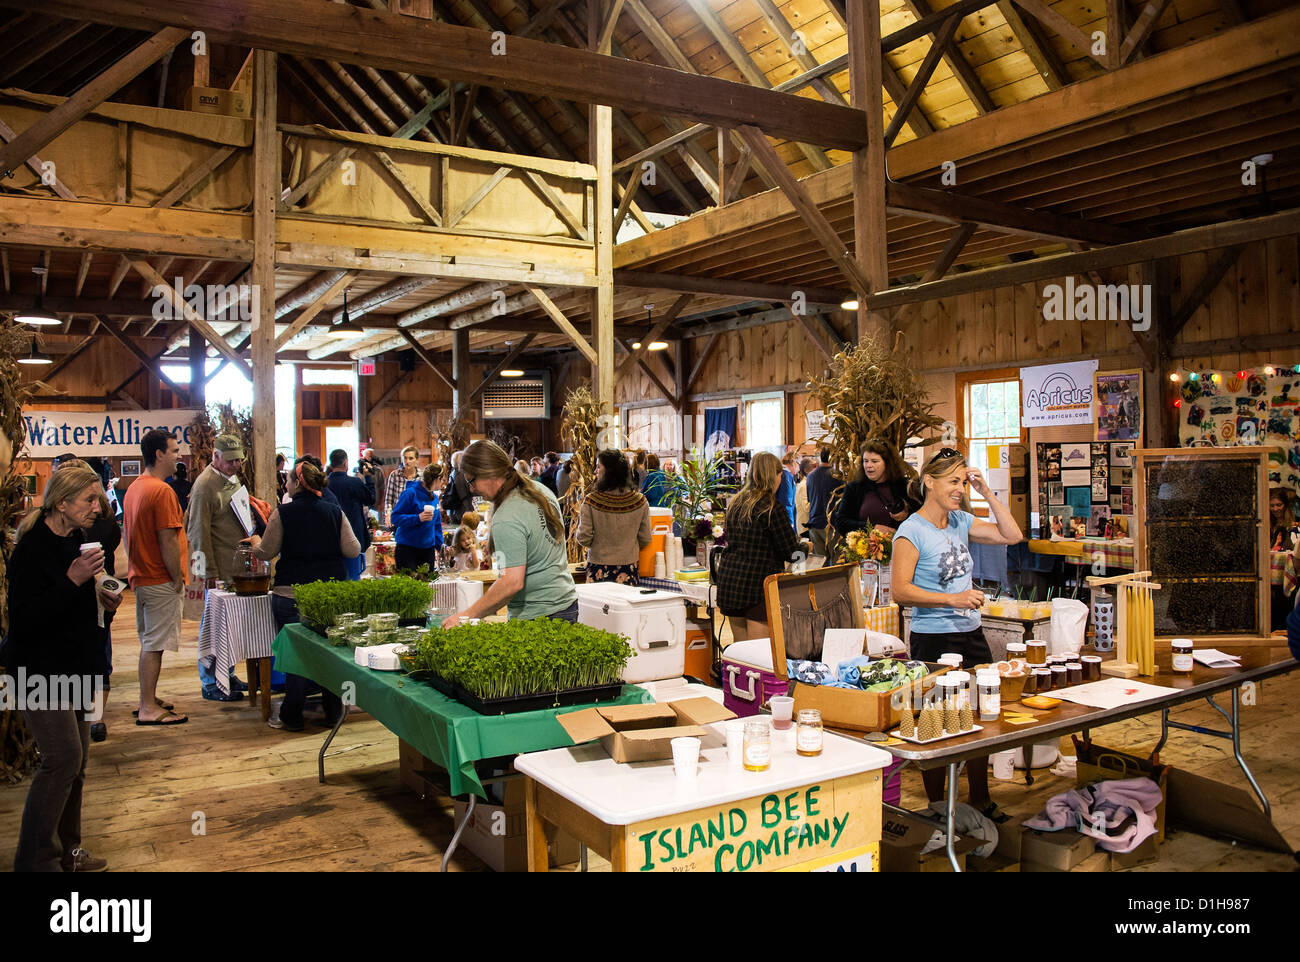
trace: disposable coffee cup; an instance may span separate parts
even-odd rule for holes
[[[80,545],[80,552],[83,554],[97,550],[102,550],[102,544],[99,542],[86,542]]]
[[[1015,749],[996,753],[991,756],[994,777],[999,780],[1011,780],[1015,777],[1014,764]]]
[[[699,738],[691,737],[680,737],[671,740],[671,746],[675,773],[678,779],[687,781],[696,779],[701,743]]]

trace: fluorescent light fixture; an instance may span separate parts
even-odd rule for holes
[[[841,309],[851,311],[858,310],[860,306],[858,299],[851,299],[843,302],[840,304]]]
[[[505,369],[499,372],[499,377],[522,377],[526,373],[522,370],[516,369]]]

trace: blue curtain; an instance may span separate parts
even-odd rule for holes
[[[706,459],[710,459],[720,451],[725,451],[732,447],[736,436],[737,412],[736,407],[705,409],[705,437],[704,452]]]

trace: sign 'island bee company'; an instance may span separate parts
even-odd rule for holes
[[[755,797],[734,803],[668,816],[628,826],[625,838],[626,866],[628,871],[733,872],[796,870],[877,871],[881,813],[879,771],[872,771]]]

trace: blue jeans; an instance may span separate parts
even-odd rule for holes
[[[285,672],[285,695],[280,707],[280,718],[294,727],[301,726],[303,719],[303,710],[309,689],[316,684],[305,677]],[[295,600],[272,594],[271,606],[278,633],[286,624],[297,623],[300,619]],[[315,686],[320,688],[323,706],[327,721],[332,725],[339,717],[343,710],[341,697],[320,686]]]
[[[555,620],[560,620],[572,623],[577,623],[579,612],[579,606],[576,600],[572,605],[565,609],[551,614],[545,617]]]

